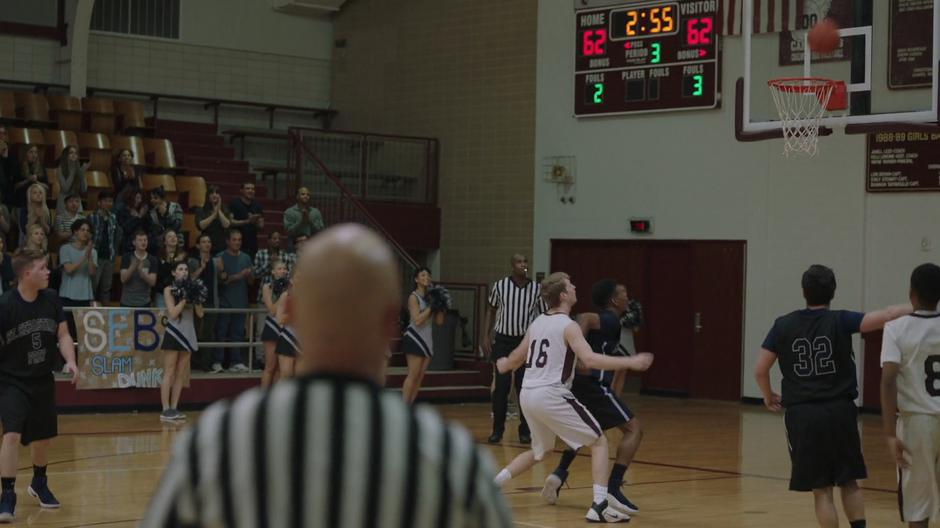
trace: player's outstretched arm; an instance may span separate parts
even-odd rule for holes
[[[646,371],[653,362],[653,355],[645,352],[629,357],[615,357],[594,353],[585,339],[579,325],[571,322],[565,329],[565,335],[566,343],[570,349],[574,351],[578,359],[588,368],[602,370],[625,370]]]
[[[909,303],[889,306],[880,310],[865,313],[860,325],[860,332],[865,333],[882,329],[886,323],[913,312],[913,306]]]
[[[777,355],[769,350],[762,348],[755,369],[755,377],[763,396],[765,406],[770,410],[777,412],[782,409],[781,398],[779,394],[773,392],[770,379],[770,371],[777,359]]]
[[[529,334],[527,331],[524,337],[519,344],[507,357],[499,358],[496,363],[496,366],[499,373],[504,374],[516,370],[524,364],[526,356],[526,349],[529,342]]]

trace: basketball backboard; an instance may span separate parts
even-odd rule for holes
[[[768,83],[770,79],[800,77],[821,77],[845,82],[849,93],[849,104],[845,110],[825,111],[819,125],[831,129],[845,128],[846,133],[871,132],[899,127],[936,127],[938,122],[938,68],[934,67],[940,57],[940,0],[786,0],[777,3],[764,0],[743,0],[741,20],[752,20],[755,24],[741,24],[744,61],[744,78],[736,86],[736,131],[739,139],[747,141],[779,137],[780,119]],[[831,54],[807,53],[807,28],[827,17],[833,18],[840,27],[841,45]],[[832,130],[821,130],[820,135],[828,135]]]

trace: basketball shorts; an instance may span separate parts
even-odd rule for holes
[[[857,420],[858,412],[854,402],[848,398],[821,402],[806,403],[788,407],[784,416],[792,467],[789,489],[795,491],[811,491],[815,489],[844,485],[850,481],[867,478],[867,471],[861,449]]]
[[[940,520],[940,464],[940,416],[922,414],[900,415],[897,427],[898,438],[902,440],[910,452],[909,458],[910,464],[908,468],[899,470],[899,506],[902,522],[914,522],[926,520]]]
[[[634,416],[630,410],[611,389],[601,384],[592,377],[575,375],[571,391],[575,398],[587,408],[600,425],[602,430],[606,430],[617,427],[630,421]]]
[[[14,383],[0,382],[0,421],[4,433],[21,433],[21,442],[24,446],[36,441],[48,439],[57,436],[57,416],[55,398],[55,380],[51,377]]]
[[[529,425],[532,441],[531,445],[537,460],[542,460],[544,456],[554,448],[556,436],[561,438],[567,445],[576,450],[583,446],[592,445],[602,433],[601,426],[586,408],[574,396],[567,388],[555,384],[541,387],[523,388],[519,397],[520,405]]]

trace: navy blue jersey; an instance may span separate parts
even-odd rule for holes
[[[763,343],[763,348],[777,354],[782,375],[782,401],[785,406],[809,402],[833,400],[839,398],[854,399],[858,396],[856,368],[851,339],[852,334],[859,332],[863,314],[858,312],[822,309],[805,309],[792,312],[777,319]]]
[[[0,296],[0,375],[0,379],[7,382],[14,383],[40,378],[52,378],[53,359],[58,352],[58,324],[66,320],[61,302],[55,290],[48,289],[39,291],[36,301],[28,302],[23,299],[17,289],[13,289]]]
[[[617,314],[609,310],[604,310],[598,313],[600,321],[600,328],[589,330],[586,339],[594,352],[607,355],[616,356],[623,355],[617,348],[620,343],[621,327],[620,319]],[[596,370],[592,368],[591,373],[591,377],[607,387],[613,382],[614,371]]]

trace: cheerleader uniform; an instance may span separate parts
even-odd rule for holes
[[[403,335],[401,349],[401,353],[415,355],[430,358],[433,356],[433,346],[431,317],[422,325],[418,326],[412,320]],[[428,301],[420,296],[416,292],[412,292],[419,304],[419,312],[423,311],[428,308]]]
[[[277,322],[274,316],[268,314],[265,318],[261,336],[261,342],[277,342],[283,329]],[[274,295],[272,290],[273,303],[276,303],[280,296],[280,294]]]
[[[194,320],[194,310],[192,306],[186,306],[181,313],[179,318],[175,319],[167,318],[167,322],[162,347],[163,350],[175,351],[185,351],[193,353],[197,352],[198,348]]]
[[[299,346],[295,331],[289,324],[283,326],[277,342],[275,351],[277,355],[282,355],[286,357],[296,357],[299,351]]]

